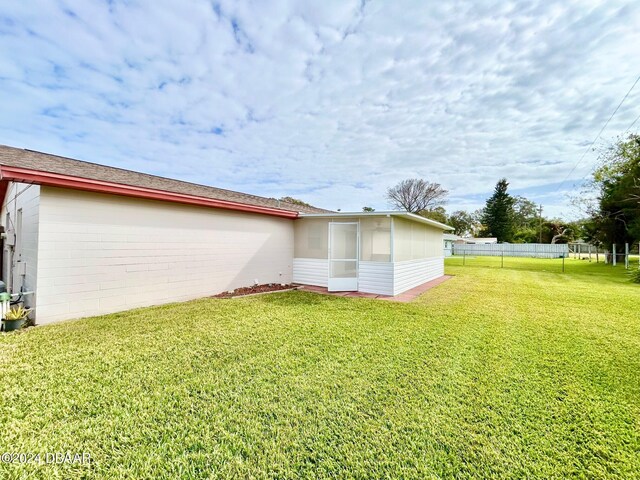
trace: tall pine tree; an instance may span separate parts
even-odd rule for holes
[[[508,185],[507,179],[503,178],[497,182],[493,195],[487,201],[482,216],[483,229],[482,234],[488,236],[497,237],[498,242],[509,242],[513,241],[515,226],[514,208],[515,200],[507,191]]]

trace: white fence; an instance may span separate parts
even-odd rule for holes
[[[566,244],[541,244],[537,243],[521,244],[453,244],[453,255],[481,256],[500,256],[519,257],[542,258],[560,258],[569,256],[569,246]]]

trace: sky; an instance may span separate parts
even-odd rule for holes
[[[294,196],[323,208],[357,212],[364,206],[389,210],[385,190],[405,178],[422,178],[442,184],[450,192],[447,211],[481,208],[500,177],[507,177],[512,194],[523,195],[543,205],[545,215],[574,218],[580,214],[568,201],[598,162],[598,152],[624,133],[640,114],[640,83],[633,89],[594,145],[593,140],[640,74],[640,2],[565,0],[475,2],[375,1],[259,1],[253,2],[148,0],[32,0],[0,4],[0,143],[269,197]]]

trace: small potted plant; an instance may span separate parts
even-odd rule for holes
[[[22,306],[11,308],[5,315],[6,318],[2,319],[3,329],[6,332],[16,330],[22,327],[25,323],[27,319],[27,316],[31,309],[26,309]]]

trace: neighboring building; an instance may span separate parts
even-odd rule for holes
[[[460,244],[497,244],[497,238],[493,237],[482,238],[464,237],[460,237],[453,243]]]
[[[463,237],[449,233],[443,233],[443,250],[445,258],[455,254],[455,245],[478,245],[497,244],[497,238],[492,237],[488,238],[483,238]]]
[[[454,255],[455,251],[454,245],[462,245],[466,244],[470,245],[497,244],[497,238],[492,237],[488,238],[484,238],[462,237],[454,234],[448,233],[443,233],[443,248],[444,256],[447,257]]]
[[[405,212],[338,213],[225,190],[0,145],[0,196],[4,198],[1,221],[5,229],[1,275],[13,294],[21,292],[24,303],[33,309],[38,324],[207,296],[256,283],[296,283],[326,286],[331,290],[349,290],[394,295],[443,275],[442,232],[451,227]]]
[[[444,257],[448,257],[453,255],[453,246],[455,242],[463,238],[455,234],[447,233],[443,233],[443,247]]]

